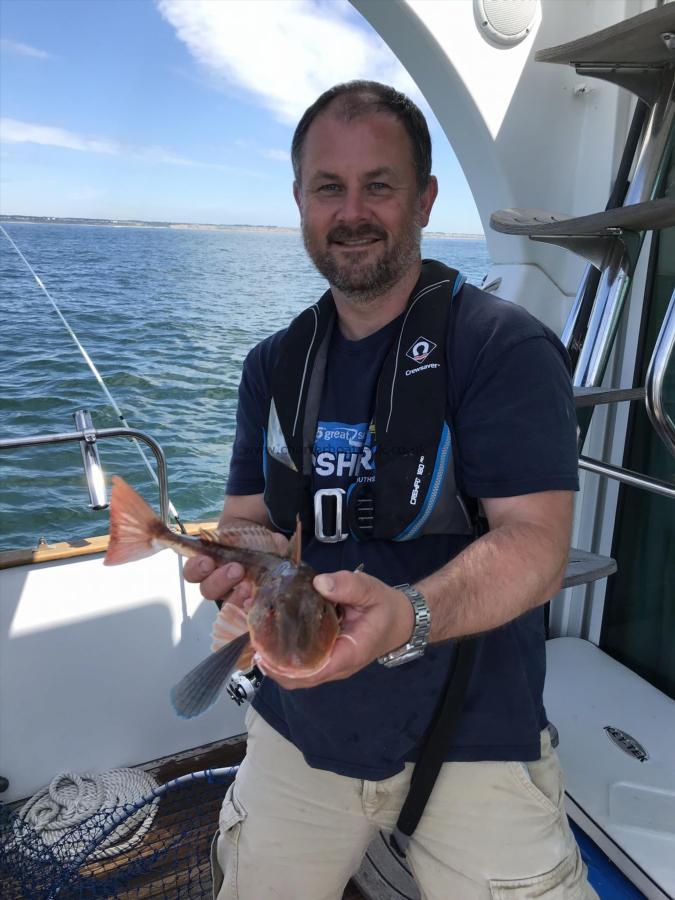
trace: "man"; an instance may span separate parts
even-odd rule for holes
[[[530,896],[564,898],[594,897],[564,814],[560,770],[549,740],[541,697],[545,663],[542,606],[560,587],[569,547],[573,492],[577,487],[575,414],[564,351],[552,333],[520,308],[464,285],[457,271],[420,258],[420,237],[437,195],[428,130],[421,112],[404,96],[376,82],[353,82],[325,92],[301,119],[293,139],[294,189],[307,251],[331,290],[288,327],[252,349],[244,365],[232,462],[221,526],[260,523],[288,535],[299,511],[306,531],[303,557],[320,573],[314,586],[343,610],[342,634],[326,667],[308,678],[266,677],[247,715],[248,754],[222,808],[217,853],[224,878],[218,900],[337,900],[377,829],[392,830],[407,793],[411,772],[448,674],[458,638],[476,634],[476,659],[459,724],[427,807],[409,845],[408,858],[426,900]],[[186,563],[186,578],[200,582],[204,596],[246,606],[251,590],[239,565],[216,569],[204,558]],[[475,540],[476,501],[480,500],[490,529]]]

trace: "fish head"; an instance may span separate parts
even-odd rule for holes
[[[259,587],[248,615],[248,621],[252,644],[258,653],[263,667],[270,672],[295,677],[312,674],[323,668],[331,654],[339,632],[339,618],[335,605],[326,600],[315,590],[312,583],[314,571],[303,563],[297,566],[289,560],[284,560],[267,576]]]

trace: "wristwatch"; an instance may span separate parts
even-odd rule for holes
[[[424,596],[415,588],[408,584],[396,585],[396,589],[404,593],[411,602],[415,618],[413,632],[408,642],[402,646],[378,658],[378,662],[386,667],[396,667],[422,656],[428,643],[431,624],[431,614]]]

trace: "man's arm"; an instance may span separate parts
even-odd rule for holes
[[[241,606],[251,595],[250,584],[243,579],[244,568],[238,563],[217,567],[212,559],[206,556],[188,558],[184,566],[184,576],[187,581],[200,584],[201,593],[206,599],[217,600],[225,597],[232,592],[227,599]],[[257,525],[261,525],[272,530],[273,526],[269,518],[263,499],[263,494],[237,496],[227,495],[218,525],[219,529]],[[284,554],[288,544],[287,540],[282,534],[275,534],[275,540],[278,544],[279,552]]]
[[[559,590],[566,565],[570,546],[573,505],[573,494],[566,491],[551,491],[515,497],[484,499],[483,504],[491,530],[441,569],[416,585],[426,598],[432,612],[431,642],[483,632],[498,627],[550,599]]]
[[[551,491],[508,498],[483,500],[491,530],[435,573],[416,584],[425,596],[431,611],[431,641],[436,642],[492,630],[552,598],[560,586],[569,550],[573,503],[571,491]],[[339,640],[329,663],[318,675],[305,679],[275,679],[286,688],[305,687],[350,676],[380,656],[406,643],[412,634],[413,614],[409,600],[400,592],[365,574],[343,571],[315,577],[315,587],[330,600],[341,605],[344,614],[342,632],[348,638]]]
[[[226,496],[223,509],[218,524],[219,529],[251,525],[262,525],[272,531],[273,526],[269,518],[263,499],[263,494],[241,496],[231,495]]]

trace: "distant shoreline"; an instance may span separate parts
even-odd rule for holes
[[[301,229],[285,226],[234,224],[205,224],[162,222],[135,220],[92,219],[80,218],[45,217],[0,215],[0,223],[31,224],[85,225],[89,226],[127,228],[162,228],[174,230],[211,231],[227,231],[290,234],[299,234]],[[462,233],[425,231],[424,236],[430,238],[475,241],[484,241],[486,237],[482,234],[470,234]]]

